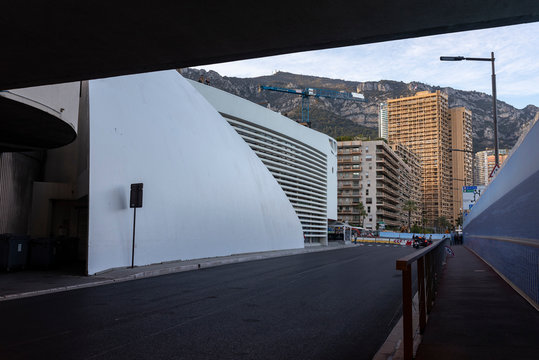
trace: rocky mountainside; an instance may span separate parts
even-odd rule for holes
[[[264,85],[300,89],[311,87],[363,93],[367,102],[360,102],[331,99],[310,99],[310,118],[313,128],[334,137],[343,136],[360,136],[377,138],[378,105],[388,99],[414,95],[418,91],[432,91],[441,90],[449,95],[449,107],[464,106],[472,111],[472,123],[474,136],[474,150],[479,151],[492,146],[493,142],[492,111],[492,97],[488,94],[472,91],[464,91],[447,87],[443,88],[416,82],[406,83],[388,80],[374,82],[360,82],[301,75],[283,72],[277,72],[273,75],[251,78],[223,77],[216,72],[194,69],[182,69],[181,73],[185,77],[197,81],[201,75],[210,81],[210,85],[278,111],[295,120],[301,119],[301,96],[271,91],[258,91],[258,85]],[[535,116],[539,108],[530,104],[522,110],[498,100],[498,123],[501,148],[511,148],[527,125]]]

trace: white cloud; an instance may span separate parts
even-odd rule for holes
[[[517,107],[523,107],[530,102],[539,105],[539,31],[539,22],[513,26],[441,35],[348,47],[290,54],[200,67],[214,70],[225,76],[250,77],[268,75],[278,70],[301,74],[328,77],[356,81],[375,81],[379,80],[418,81],[433,85],[448,86],[465,90],[473,90],[491,93],[491,67],[489,62],[464,61],[460,62],[440,62],[439,55],[460,55],[468,57],[490,57],[490,52],[495,51],[498,97]]]

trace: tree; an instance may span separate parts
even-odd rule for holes
[[[440,216],[440,217],[436,219],[435,224],[438,229],[442,232],[446,230],[450,225],[450,224],[446,217],[444,216]]]
[[[417,210],[417,207],[414,201],[410,200],[406,200],[404,204],[402,208],[403,208],[403,210],[408,212],[408,232],[411,232],[411,213],[416,210]]]
[[[363,222],[364,218],[367,214],[367,213],[364,206],[362,202],[360,201],[358,204],[358,213],[360,220],[360,227],[363,227]]]

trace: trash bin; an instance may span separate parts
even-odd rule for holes
[[[52,238],[40,238],[36,239],[33,239],[30,244],[30,250],[29,263],[32,268],[50,269],[56,265],[56,257],[57,253],[56,240]]]
[[[0,237],[0,269],[8,271],[27,268],[28,248],[29,237],[25,235],[1,234]]]

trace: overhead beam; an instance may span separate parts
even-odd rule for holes
[[[63,0],[51,2],[30,0],[9,2],[3,6],[0,15],[2,50],[0,58],[0,89],[7,89],[97,78],[200,65],[303,51],[377,42],[437,34],[539,21],[539,2],[535,0],[455,0],[450,2],[414,0],[358,1],[309,1],[258,3],[240,1],[234,2],[207,0],[188,2],[131,2],[127,4],[118,2],[83,2]]]

